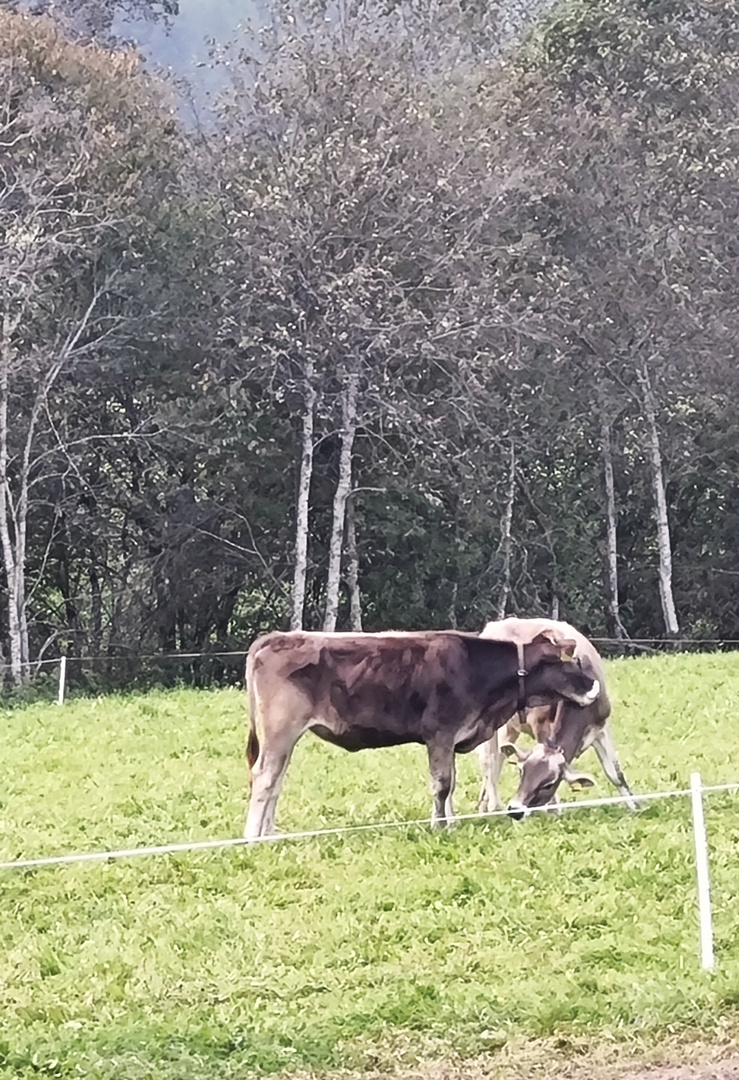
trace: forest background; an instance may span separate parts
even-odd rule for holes
[[[564,617],[594,636],[739,639],[739,534],[736,341],[739,310],[739,4],[733,0],[567,0],[538,10],[453,0],[271,0],[254,25],[213,46],[209,69],[219,90],[205,104],[182,79],[160,78],[115,36],[116,4],[64,1],[51,16],[0,6],[0,539],[2,550],[1,659],[9,686],[20,685],[44,659],[66,652],[94,686],[124,685],[141,672],[142,656],[243,650],[258,631],[279,627],[340,628],[481,627],[486,619],[511,613]],[[176,19],[177,7],[131,2],[128,17]]]

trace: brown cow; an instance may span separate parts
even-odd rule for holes
[[[497,789],[504,755],[518,759],[521,769],[518,792],[507,808],[510,815],[519,818],[530,808],[556,801],[557,789],[562,780],[576,786],[592,786],[594,782],[588,775],[573,771],[571,763],[592,745],[609,780],[627,800],[627,805],[634,810],[639,808],[619,764],[608,721],[611,710],[601,658],[592,643],[582,634],[567,623],[545,619],[509,618],[487,624],[480,635],[486,639],[524,644],[538,637],[541,633],[554,630],[575,642],[575,655],[589,662],[599,684],[599,695],[586,706],[565,701],[520,711],[488,741],[477,748],[483,775],[480,807],[482,811],[503,809]],[[523,730],[534,736],[537,745],[527,752],[514,744]]]
[[[475,635],[451,631],[360,633],[274,632],[256,640],[248,652],[246,671],[251,713],[247,752],[253,784],[244,836],[251,840],[274,833],[276,802],[295,743],[306,730],[350,751],[415,742],[427,746],[433,796],[432,824],[443,824],[451,815],[455,753],[471,751],[521,708],[565,699],[588,705],[601,691],[587,659],[573,659],[574,641],[549,628],[523,645],[487,640]]]

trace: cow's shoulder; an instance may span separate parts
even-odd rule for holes
[[[474,634],[459,632],[453,632],[440,637],[440,645],[437,655],[437,661],[441,661],[440,666],[450,673],[451,677],[463,677],[472,688],[483,684],[488,687],[507,679],[517,670],[517,651],[514,643],[509,641],[490,640]]]

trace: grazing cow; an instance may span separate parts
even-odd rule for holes
[[[556,801],[557,788],[563,779],[574,786],[593,786],[592,778],[571,768],[572,762],[590,746],[595,750],[606,776],[625,798],[631,810],[639,808],[620,767],[608,723],[611,707],[607,692],[602,661],[593,644],[582,634],[567,623],[545,619],[506,618],[486,625],[481,634],[486,640],[507,641],[524,645],[548,630],[555,630],[575,642],[575,656],[588,661],[598,681],[599,692],[595,699],[585,705],[565,700],[519,711],[489,740],[477,748],[483,775],[480,807],[482,811],[503,809],[497,789],[504,755],[517,758],[521,768],[518,792],[508,806],[509,815],[521,818],[527,809]],[[535,737],[536,746],[527,752],[514,744],[523,730]]]
[[[470,752],[520,709],[566,699],[587,706],[601,691],[587,658],[574,659],[574,640],[549,627],[524,644],[494,641],[455,631],[364,633],[273,632],[256,640],[248,652],[246,674],[250,705],[250,729],[246,748],[253,782],[244,836],[251,840],[274,833],[276,802],[295,743],[306,730],[349,751],[415,742],[427,746],[433,796],[432,824],[443,824],[451,815],[455,752]]]

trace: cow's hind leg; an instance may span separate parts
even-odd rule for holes
[[[450,822],[454,820],[455,816],[453,805],[453,795],[456,784],[456,755],[453,755],[452,760],[452,774],[450,791],[445,802],[445,806],[444,811],[447,822]]]
[[[286,770],[290,760],[292,749],[263,747],[252,770],[252,787],[244,835],[247,840],[255,840],[263,836],[273,835],[275,830],[275,816],[277,803]]]
[[[431,825],[440,827],[448,824],[447,807],[451,807],[451,800],[454,784],[455,770],[454,746],[452,741],[437,739],[427,745],[433,801],[431,820]]]
[[[630,809],[635,811],[640,809],[639,803],[633,794],[623,774],[609,728],[607,723],[596,735],[592,742],[592,746],[596,753],[606,776],[624,798]]]

